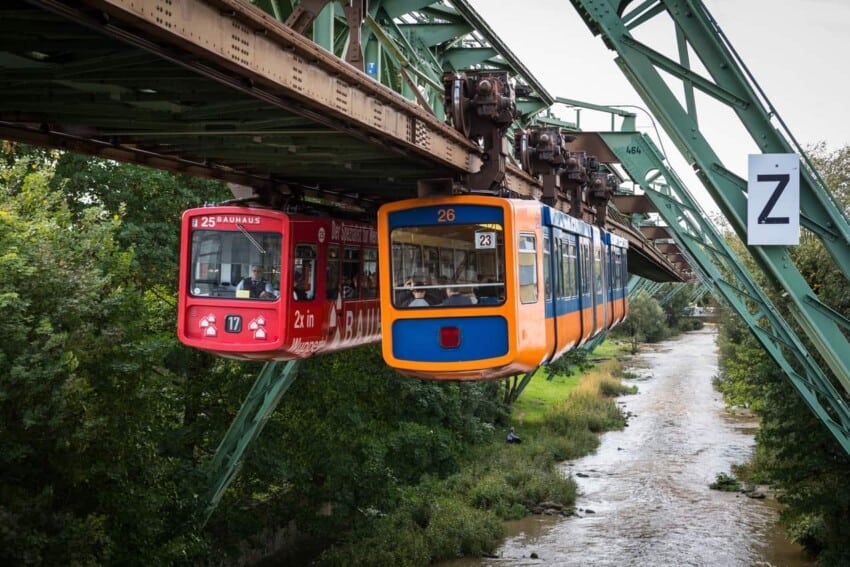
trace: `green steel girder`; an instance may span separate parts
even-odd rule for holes
[[[716,296],[724,299],[744,320],[757,339],[782,370],[813,412],[826,426],[849,455],[850,453],[850,409],[844,396],[833,384],[826,372],[817,365],[815,358],[804,344],[722,237],[676,175],[668,168],[649,137],[636,133],[600,133],[602,138],[634,180],[646,179],[651,172],[662,171],[664,184],[661,177],[656,176],[657,183],[641,185],[668,226],[668,230],[682,249],[687,251],[691,265],[704,283],[710,286]]]
[[[447,63],[451,65],[454,69],[460,70],[465,69],[488,62],[499,55],[497,51],[490,47],[483,47],[481,48],[452,48],[445,51],[443,55]]]
[[[434,3],[434,0],[384,0],[381,3],[383,9],[389,17],[395,19],[409,13],[418,11],[428,7]]]
[[[666,7],[656,13],[670,15],[711,74],[714,82],[699,76],[683,65],[679,65],[632,38],[623,20],[614,11],[609,11],[602,5],[615,6],[615,0],[572,0],[592,29],[603,34],[607,44],[618,53],[617,63],[652,110],[683,154],[698,165],[706,186],[739,235],[744,235],[746,230],[746,181],[728,171],[699,131],[697,119],[682,106],[656,69],[661,68],[683,81],[685,90],[693,85],[731,107],[737,114],[762,152],[767,153],[788,153],[799,152],[807,166],[801,170],[801,224],[820,238],[846,276],[850,278],[850,225],[841,209],[798,147],[790,143],[771,122],[771,117],[777,116],[776,110],[761,103],[764,97],[731,49],[716,23],[699,0],[666,0],[660,3]]]
[[[459,22],[458,23],[434,24],[403,24],[398,26],[401,31],[417,38],[421,44],[428,48],[433,48],[446,43],[453,43],[455,39],[469,34],[475,31],[470,24]]]
[[[687,288],[687,284],[681,283],[673,283],[667,291],[663,298],[659,302],[661,305],[665,305],[681,292]]]
[[[475,66],[508,70],[517,81],[530,87],[531,94],[517,101],[525,112],[536,113],[552,104],[553,99],[530,72],[465,0],[456,0],[450,3],[445,0],[371,0],[361,32],[363,49],[368,52],[376,42],[383,48],[374,62],[379,66],[374,78],[409,99],[414,99],[438,117],[444,117],[442,76],[444,72],[454,72]],[[348,27],[340,3],[336,1],[327,6],[313,23],[312,40],[342,58],[348,47]],[[254,4],[284,22],[298,2],[291,0],[251,0]]]
[[[256,440],[283,396],[296,378],[301,361],[293,360],[286,362],[270,362],[265,364],[225,436],[218,447],[209,468],[209,476],[210,482],[207,494],[202,504],[201,517],[202,525],[206,524],[223,496],[226,489],[238,473],[246,453]]]
[[[521,380],[517,388],[512,393],[510,399],[511,403],[515,402],[519,397],[534,375],[537,371],[537,367],[535,369],[525,374]]]
[[[684,155],[696,164],[697,174],[738,235],[746,242],[747,182],[726,169],[699,129],[696,118],[683,107],[658,71],[658,66],[684,81],[686,85],[705,86],[689,69],[665,64],[661,55],[651,57],[646,46],[638,47],[625,22],[633,18],[628,14],[621,17],[618,11],[621,3],[614,0],[571,0],[594,32],[603,34],[606,44],[618,53],[617,63]],[[796,150],[770,122],[776,111],[762,104],[763,94],[745,72],[705,7],[697,0],[662,0],[665,10],[656,10],[656,16],[669,13],[711,74],[717,88],[704,88],[705,92],[716,95],[721,91],[745,102],[730,104],[763,152],[787,153]],[[789,310],[846,391],[850,392],[850,347],[841,330],[850,324],[846,319],[823,304],[791,261],[787,248],[782,246],[748,246],[749,250],[773,284],[782,288],[790,299]],[[846,277],[850,275],[850,230],[846,218],[814,171],[804,167],[801,171],[801,224],[820,238]],[[644,2],[636,10],[645,10],[652,4]],[[728,96],[716,96],[721,102]]]
[[[630,299],[642,295],[646,295],[649,297],[653,297],[661,287],[663,283],[633,275],[630,279],[629,284],[629,293]]]
[[[703,286],[696,288],[692,294],[689,298],[688,302],[695,304],[702,300],[702,299],[709,291],[709,287]]]

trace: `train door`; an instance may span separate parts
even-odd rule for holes
[[[580,235],[578,248],[579,282],[579,292],[581,316],[582,334],[583,339],[589,338],[593,333],[596,327],[594,300],[595,295],[594,290],[594,279],[592,269],[592,254],[591,239]]]
[[[543,241],[542,249],[543,253],[543,278],[544,300],[546,344],[551,346],[551,350],[547,357],[548,361],[554,359],[558,350],[558,317],[559,313],[557,295],[555,291],[558,285],[558,279],[560,270],[556,269],[555,259],[560,257],[560,240],[554,237],[552,230],[548,227],[543,227],[542,231]]]
[[[594,228],[594,270],[596,286],[596,294],[597,326],[595,332],[608,328],[610,326],[609,315],[609,300],[608,269],[605,252],[606,246],[602,239],[602,234],[598,229]]]

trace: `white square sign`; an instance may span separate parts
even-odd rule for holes
[[[748,175],[747,245],[799,245],[800,229],[800,208],[799,201],[800,185],[799,178],[800,170],[798,154],[750,154],[749,158]]]

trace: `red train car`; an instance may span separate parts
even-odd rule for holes
[[[178,319],[178,338],[186,345],[226,357],[251,360],[288,360],[333,352],[380,341],[380,323],[378,285],[377,233],[373,225],[336,218],[299,215],[252,207],[221,206],[192,209],[184,213],[182,223]]]

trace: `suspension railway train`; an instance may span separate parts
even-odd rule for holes
[[[532,371],[621,322],[628,313],[626,252],[628,241],[533,200],[520,200],[481,196],[458,196],[397,201],[381,207],[378,214],[379,272],[387,275],[380,280],[382,347],[385,363],[403,373],[415,377],[446,380],[487,380]]]
[[[182,222],[178,320],[178,337],[184,344],[227,357],[252,360],[286,360],[333,352],[380,341],[379,301],[377,295],[377,233],[373,225],[327,217],[296,215],[266,209],[232,206],[194,208],[184,213]]]
[[[254,360],[287,360],[334,352],[383,340],[384,361],[403,373],[421,378],[460,380],[493,379],[533,370],[622,321],[628,311],[625,240],[534,201],[465,196],[395,202],[380,208],[378,226],[334,218],[290,214],[266,209],[229,206],[192,209],[183,214],[177,335],[184,344],[226,357]]]

